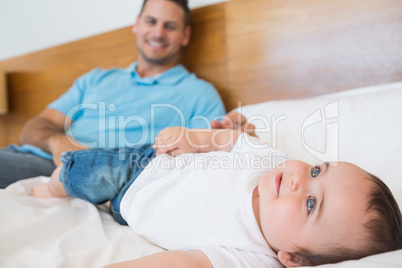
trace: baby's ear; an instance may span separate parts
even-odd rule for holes
[[[278,253],[278,257],[281,263],[285,266],[289,268],[290,267],[297,267],[301,266],[306,265],[305,262],[304,258],[298,255],[282,251],[279,251]]]

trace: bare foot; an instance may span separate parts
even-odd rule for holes
[[[45,198],[49,198],[53,197],[49,191],[48,186],[48,184],[38,184],[32,188],[32,196],[36,197]]]

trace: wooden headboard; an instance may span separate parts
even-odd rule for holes
[[[183,59],[185,65],[201,77],[213,83],[219,91],[225,103],[227,110],[243,105],[275,99],[308,97],[358,87],[388,83],[402,80],[402,0],[297,0],[231,0],[225,2],[198,9],[192,11],[193,36],[190,46],[186,49]],[[0,147],[6,146],[10,142],[16,143],[23,124],[30,118],[40,112],[49,103],[68,89],[76,78],[95,67],[127,67],[137,56],[131,26],[122,29],[0,62],[0,67],[7,72],[10,114],[0,116]]]

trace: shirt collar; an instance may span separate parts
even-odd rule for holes
[[[149,85],[158,84],[162,84],[173,85],[177,83],[183,78],[189,74],[188,70],[181,64],[175,66],[169,69],[162,73],[160,73],[154,76],[150,77],[141,78],[139,74],[138,74],[136,70],[138,63],[139,62],[135,62],[125,69],[125,70],[131,74],[132,78],[136,83],[141,84]]]

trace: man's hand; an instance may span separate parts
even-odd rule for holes
[[[53,161],[57,167],[61,164],[62,164],[61,159],[61,155],[63,152],[70,151],[75,151],[88,149],[89,148],[80,144],[71,137],[69,137],[63,134],[58,134],[56,135],[50,136],[47,141],[50,151],[53,156]]]
[[[153,147],[157,150],[157,155],[165,153],[175,156],[185,153],[195,153],[199,151],[199,141],[197,137],[196,133],[192,133],[189,129],[182,127],[169,127],[164,129],[159,133],[155,139],[155,143]]]
[[[221,122],[220,122],[216,120],[211,121],[211,128],[214,129],[238,129],[242,132],[246,133],[251,136],[257,137],[255,133],[255,126],[252,124],[248,123],[246,118],[241,114],[237,112],[231,112],[222,118]]]

